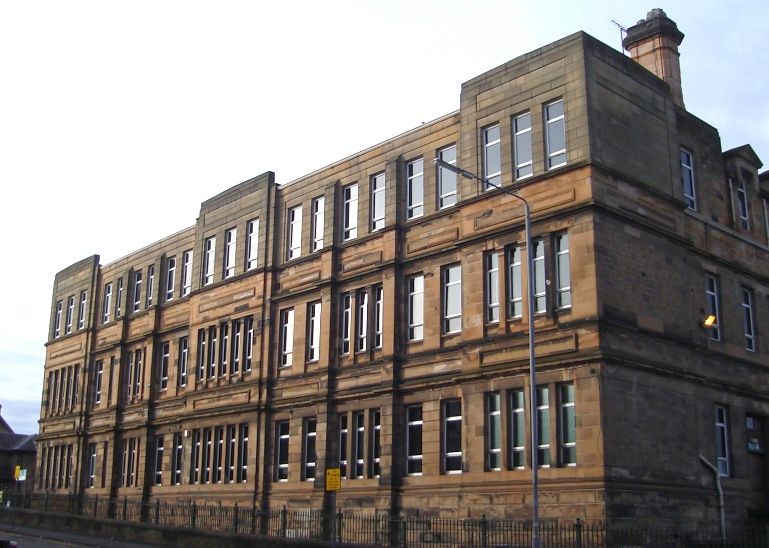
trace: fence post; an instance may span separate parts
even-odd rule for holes
[[[94,499],[93,512],[93,517],[97,517],[98,503],[98,495],[95,495]]]
[[[481,544],[483,548],[487,548],[488,544],[488,521],[485,514],[482,514],[481,523]]]
[[[583,526],[580,518],[577,518],[574,526],[575,538],[575,548],[582,548],[582,528]]]
[[[159,522],[160,505],[160,501],[159,498],[156,498],[155,513],[155,524],[157,525]]]
[[[280,535],[278,536],[284,537],[286,536],[287,522],[287,509],[285,504],[281,510],[280,519]]]
[[[196,502],[194,501],[192,502],[191,521],[191,528],[195,530],[196,524],[196,517],[197,509]]]
[[[238,533],[238,518],[239,520],[238,511],[238,505],[236,501],[234,508],[233,523],[233,528],[234,532]]]
[[[341,542],[342,534],[342,530],[343,516],[340,508],[337,512],[336,518],[337,522],[336,527],[336,535],[335,542]]]

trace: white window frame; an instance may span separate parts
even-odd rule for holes
[[[188,337],[181,337],[179,340],[179,349],[178,370],[179,374],[178,385],[181,387],[186,387],[187,383],[189,353],[188,344]]]
[[[568,233],[564,232],[555,235],[554,239],[555,255],[556,301],[556,305],[559,310],[570,309],[572,304],[571,297],[570,249]]]
[[[714,419],[716,452],[716,466],[720,477],[728,477],[731,475],[730,456],[729,422],[729,416],[728,409],[724,406],[720,405],[716,405]]]
[[[152,306],[154,289],[155,270],[154,265],[149,265],[147,269],[147,283],[145,293],[146,293],[145,300],[145,305],[148,309],[148,307]]]
[[[369,294],[366,289],[360,289],[356,295],[356,339],[355,346],[356,352],[363,352],[367,350],[368,336],[368,318]]]
[[[682,147],[680,151],[681,178],[684,197],[687,204],[687,208],[697,212],[697,202],[695,178],[695,174],[693,162],[693,154],[688,150]]]
[[[96,468],[97,450],[96,443],[89,443],[89,458],[88,481],[88,488],[95,488],[95,474]]]
[[[458,178],[456,173],[444,167],[439,166],[437,171],[438,189],[438,202],[439,210],[456,205],[458,194]],[[456,144],[453,144],[438,150],[437,155],[439,159],[448,164],[452,165],[456,165]],[[451,185],[453,181],[453,189],[448,189]]]
[[[446,474],[461,474],[463,465],[462,437],[462,408],[460,399],[451,399],[442,401],[442,437],[441,441],[442,471]],[[449,429],[456,426],[458,422],[459,450],[449,451],[448,443]],[[449,407],[457,403],[458,410],[458,414],[449,415]],[[459,458],[459,466],[458,468],[449,460]]]
[[[709,329],[709,339],[716,341],[721,341],[720,325],[721,311],[720,296],[720,288],[719,279],[714,275],[710,274],[706,274],[706,302],[707,308],[706,313],[714,316],[715,320]]]
[[[80,293],[80,297],[78,315],[78,330],[84,329],[85,325],[87,306],[87,290],[82,290]]]
[[[123,285],[123,279],[121,276],[117,281],[116,297],[115,310],[115,319],[119,319],[122,315],[122,307]]]
[[[247,226],[246,251],[246,270],[248,271],[257,268],[258,264],[258,249],[259,227],[259,218],[248,221]]]
[[[523,303],[522,294],[523,288],[522,273],[521,248],[515,245],[508,248],[507,253],[507,287],[508,317],[511,319],[521,319],[523,315]]]
[[[280,325],[281,329],[280,334],[280,368],[289,367],[293,365],[294,323],[294,308],[288,308],[280,311]]]
[[[442,272],[442,280],[443,294],[442,305],[443,333],[448,334],[459,333],[462,329],[462,279],[461,264],[457,263],[443,267]]]
[[[370,177],[371,198],[370,205],[370,216],[371,220],[370,227],[370,231],[373,232],[380,230],[385,227],[386,205],[386,182],[385,173],[383,172]]]
[[[238,428],[238,443],[239,447],[238,454],[238,461],[237,480],[239,483],[243,483],[247,482],[248,476],[248,453],[249,431],[249,427],[248,423],[241,423]]]
[[[356,479],[360,479],[365,477],[365,413],[362,411],[356,411],[352,413],[353,425],[353,431],[351,452],[352,462],[351,478]]]
[[[419,341],[423,340],[424,332],[424,274],[409,276],[407,280],[408,296],[408,341]]]
[[[166,341],[161,344],[161,349],[159,379],[159,391],[166,391],[168,386],[168,376],[170,361],[170,342]]]
[[[165,301],[168,302],[173,301],[175,288],[176,257],[172,256],[167,258],[166,265],[166,282]]]
[[[534,275],[534,310],[535,314],[545,313],[547,309],[547,286],[546,275],[545,252],[545,245],[543,239],[532,240],[533,252],[534,255],[532,263]],[[527,249],[527,253],[532,251]]]
[[[225,232],[225,243],[223,269],[223,279],[229,278],[235,275],[235,271],[237,242],[237,228],[231,228]]]
[[[562,98],[548,103],[544,105],[545,119],[545,131],[546,163],[548,171],[567,164],[566,130],[565,123],[565,106]],[[551,139],[557,130],[563,137],[564,148],[556,150],[552,150],[552,144]],[[562,114],[551,117],[550,108],[560,104]],[[559,124],[561,129],[557,129]]]
[[[101,403],[101,397],[103,378],[103,373],[104,367],[103,360],[99,360],[95,362],[94,387],[94,404],[98,404]]]
[[[321,317],[322,312],[321,301],[317,301],[308,304],[307,354],[307,362],[315,362],[319,360],[320,356]]]
[[[383,342],[384,307],[383,296],[383,286],[379,285],[374,287],[374,332],[373,347],[376,349],[381,349]]]
[[[501,147],[501,128],[499,122],[482,129],[483,159],[483,177],[484,179],[482,187],[484,191],[490,190],[501,187],[501,170],[502,166]],[[499,166],[498,170],[491,171],[490,165],[494,158]],[[496,131],[496,137],[492,134]]]
[[[406,471],[408,476],[421,476],[423,472],[424,431],[423,426],[423,415],[422,404],[407,407],[406,412],[407,425],[406,434],[406,448],[407,462]],[[421,440],[419,452],[416,452],[416,448],[411,446],[414,444],[412,438],[418,429]],[[418,464],[419,471],[410,472],[409,470],[412,463]],[[419,410],[419,418],[412,417],[412,410]]]
[[[216,236],[212,236],[204,240],[204,249],[203,272],[202,282],[203,286],[211,285],[214,282],[215,266]]]
[[[65,326],[65,334],[71,333],[73,325],[74,313],[74,303],[75,299],[73,294],[67,298],[67,306]]]
[[[105,284],[103,304],[102,313],[102,323],[104,324],[109,323],[112,307],[112,282],[108,282],[110,283]]]
[[[183,264],[182,279],[181,296],[183,297],[190,294],[192,285],[193,250],[188,250],[183,253]]]
[[[369,448],[369,465],[368,474],[370,478],[376,478],[380,477],[381,471],[380,465],[381,455],[381,409],[375,409],[370,412],[369,418],[371,426],[371,434]]]
[[[533,158],[532,135],[532,120],[530,112],[525,112],[517,115],[513,118],[513,131],[514,163],[515,179],[520,180],[533,176]],[[521,157],[525,155],[528,159],[521,162]]]
[[[500,471],[502,468],[502,437],[501,396],[499,392],[491,392],[486,394],[486,470],[491,471]],[[492,441],[496,439],[496,444]]]
[[[325,196],[320,196],[312,200],[312,206],[311,210],[312,214],[312,229],[311,252],[315,252],[323,249],[324,245],[325,217]]]
[[[348,418],[347,413],[343,413],[338,416],[339,420],[339,461],[340,475],[342,479],[346,479],[347,475],[347,466],[348,462],[347,455],[348,425]]]
[[[355,183],[343,187],[343,242],[357,237],[358,215],[358,185]]]
[[[304,481],[314,481],[317,471],[317,417],[309,417],[304,419],[304,442],[302,464],[302,474]],[[309,448],[312,447],[312,455]]]
[[[498,323],[500,319],[499,286],[499,254],[495,251],[487,253],[484,257],[485,282],[484,286],[485,294],[485,320],[487,324]]]
[[[132,311],[135,312],[139,311],[141,308],[141,295],[143,279],[143,274],[141,270],[134,271],[133,298],[133,304]]]
[[[559,385],[559,395],[560,413],[558,426],[560,465],[571,467],[576,466],[576,423],[575,400],[575,388],[574,383],[563,383]],[[567,425],[568,420],[573,423],[574,436],[573,440],[567,439],[568,425]],[[572,459],[568,454],[573,451],[575,457]]]
[[[291,260],[301,257],[301,240],[302,218],[302,206],[300,205],[288,209],[287,216],[287,243],[286,260]]]
[[[510,421],[508,426],[509,444],[509,465],[511,469],[519,470],[524,469],[526,460],[525,455],[526,443],[527,439],[526,432],[526,412],[525,405],[526,397],[523,388],[517,388],[509,391]],[[520,445],[516,445],[516,439],[520,440]]]
[[[744,175],[737,178],[735,186],[737,213],[741,229],[750,230],[750,223],[749,204],[747,188],[747,184]]]
[[[161,435],[156,437],[155,451],[154,472],[154,485],[162,485],[163,462],[164,444],[164,437]]]
[[[754,297],[753,290],[744,286],[740,286],[741,301],[741,305],[743,313],[743,322],[745,342],[745,349],[751,352],[756,352],[756,343],[755,316],[753,308]]]
[[[341,345],[340,354],[345,355],[350,353],[351,347],[350,338],[351,340],[352,312],[352,293],[349,292],[342,295],[342,304],[341,329]]]
[[[423,158],[418,158],[406,163],[407,206],[407,219],[411,219],[420,217],[424,215],[424,165]]]
[[[538,439],[537,448],[537,463],[539,468],[550,468],[552,460],[550,441],[550,407],[549,386],[538,386],[536,390],[537,397],[536,408],[537,432]]]
[[[275,481],[280,482],[287,482],[289,477],[289,461],[290,439],[290,426],[288,420],[281,420],[276,422],[276,440],[275,463]],[[285,450],[282,446],[285,440]]]

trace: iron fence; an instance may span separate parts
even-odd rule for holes
[[[156,499],[151,501],[125,497],[106,497],[75,495],[23,494],[11,499],[11,505],[46,512],[84,515],[98,518],[147,523],[168,526],[302,539],[332,540],[332,534],[339,544],[363,544],[404,548],[472,548],[520,548],[532,546],[532,522],[523,520],[480,518],[453,519],[340,511],[331,516],[320,510],[290,510],[286,508],[263,510],[235,505],[207,504],[200,505],[195,502],[166,502]],[[721,540],[719,529],[672,522],[666,527],[644,527],[621,524],[585,523],[578,519],[574,521],[544,521],[540,523],[539,535],[542,548],[763,548],[769,547],[769,524],[748,525],[731,530],[727,541]]]

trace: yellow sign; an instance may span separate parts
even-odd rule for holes
[[[330,468],[326,470],[326,491],[335,491],[341,489],[341,483],[340,468]]]
[[[14,473],[14,480],[17,481],[18,481],[21,475],[21,466],[17,465],[15,468]]]

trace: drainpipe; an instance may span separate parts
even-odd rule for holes
[[[699,457],[702,462],[714,475],[716,488],[718,496],[719,502],[720,529],[722,541],[726,540],[725,518],[724,511],[724,503],[723,492],[721,484],[719,471],[718,468],[711,463],[700,453]]]

